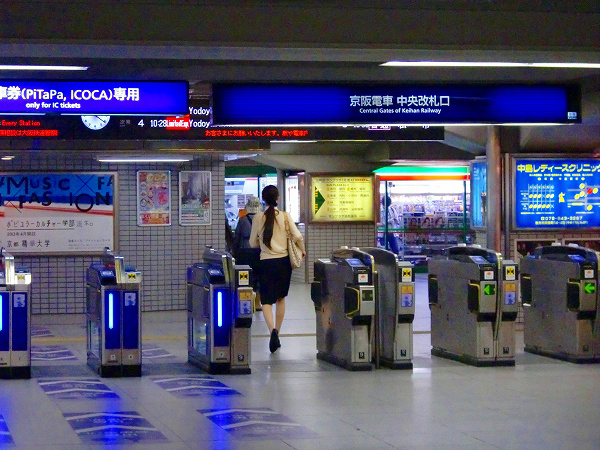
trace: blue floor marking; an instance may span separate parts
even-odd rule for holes
[[[61,380],[53,379],[43,379],[37,380],[40,386],[52,399],[67,400],[92,399],[120,398],[119,396],[104,384],[101,380],[93,378],[79,378],[77,379],[65,379]]]
[[[142,344],[142,359],[148,361],[155,362],[159,362],[163,360],[167,360],[169,359],[176,358],[174,355],[156,345],[152,344]]]
[[[116,411],[112,412],[65,413],[63,415],[73,429],[84,443],[116,444],[139,443],[166,442],[167,438],[148,421],[135,411]]]
[[[225,396],[242,395],[241,393],[217,380],[207,375],[183,375],[179,376],[151,377],[154,382],[175,396],[182,398],[188,397],[209,396]]]
[[[0,415],[0,444],[11,444],[14,442],[11,435],[7,425],[2,415]]]
[[[53,335],[47,328],[33,325],[32,327],[31,325],[31,336],[34,337],[53,337]]]
[[[318,437],[318,435],[307,428],[295,422],[283,415],[275,412],[269,408],[231,408],[227,409],[204,409],[198,411],[217,425],[237,438],[277,439],[308,438]]]
[[[31,348],[31,361],[56,361],[77,360],[73,353],[66,347],[62,346],[39,346],[33,345]]]

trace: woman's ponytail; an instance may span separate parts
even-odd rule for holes
[[[269,185],[264,188],[262,192],[262,199],[268,206],[265,212],[265,222],[263,234],[263,243],[271,250],[271,241],[273,234],[276,213],[275,209],[279,195],[277,187],[273,185]]]

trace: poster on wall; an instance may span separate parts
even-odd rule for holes
[[[137,171],[137,222],[138,226],[167,226],[171,225],[171,196],[170,171],[148,170],[146,171]]]
[[[179,222],[181,226],[207,225],[211,224],[211,171],[183,171],[179,173]]]
[[[591,228],[600,226],[600,159],[543,159],[515,158],[514,163],[515,195],[514,209],[515,213],[514,221],[517,228],[541,229]]]
[[[311,220],[318,222],[339,222],[374,221],[374,193],[373,178],[369,176],[312,176],[311,181]]]
[[[101,253],[106,246],[114,249],[116,173],[107,172],[89,173],[6,173],[0,174],[0,246],[6,248],[9,253],[38,255],[43,254],[80,254]]]
[[[486,226],[487,204],[487,165],[486,161],[473,161],[471,167],[471,221],[471,225],[476,228],[482,228]]]

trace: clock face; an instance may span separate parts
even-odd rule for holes
[[[109,123],[110,116],[93,115],[91,116],[81,116],[82,121],[86,127],[92,130],[99,130],[105,127]]]

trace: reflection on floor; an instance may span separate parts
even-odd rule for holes
[[[307,285],[294,285],[287,303],[287,315],[282,332],[282,348],[272,355],[268,349],[268,332],[259,313],[253,325],[252,374],[235,376],[206,375],[186,363],[185,312],[144,314],[143,377],[123,379],[101,379],[85,366],[85,339],[81,316],[36,316],[33,380],[0,380],[0,448],[45,449],[85,449],[127,444],[134,448],[165,449],[373,449],[398,448],[547,448],[600,449],[600,365],[581,366],[523,353],[522,333],[516,368],[476,368],[430,356],[429,320],[425,279],[420,276],[417,286],[417,302],[414,371],[381,370],[370,373],[351,373],[315,359],[314,313]]]

